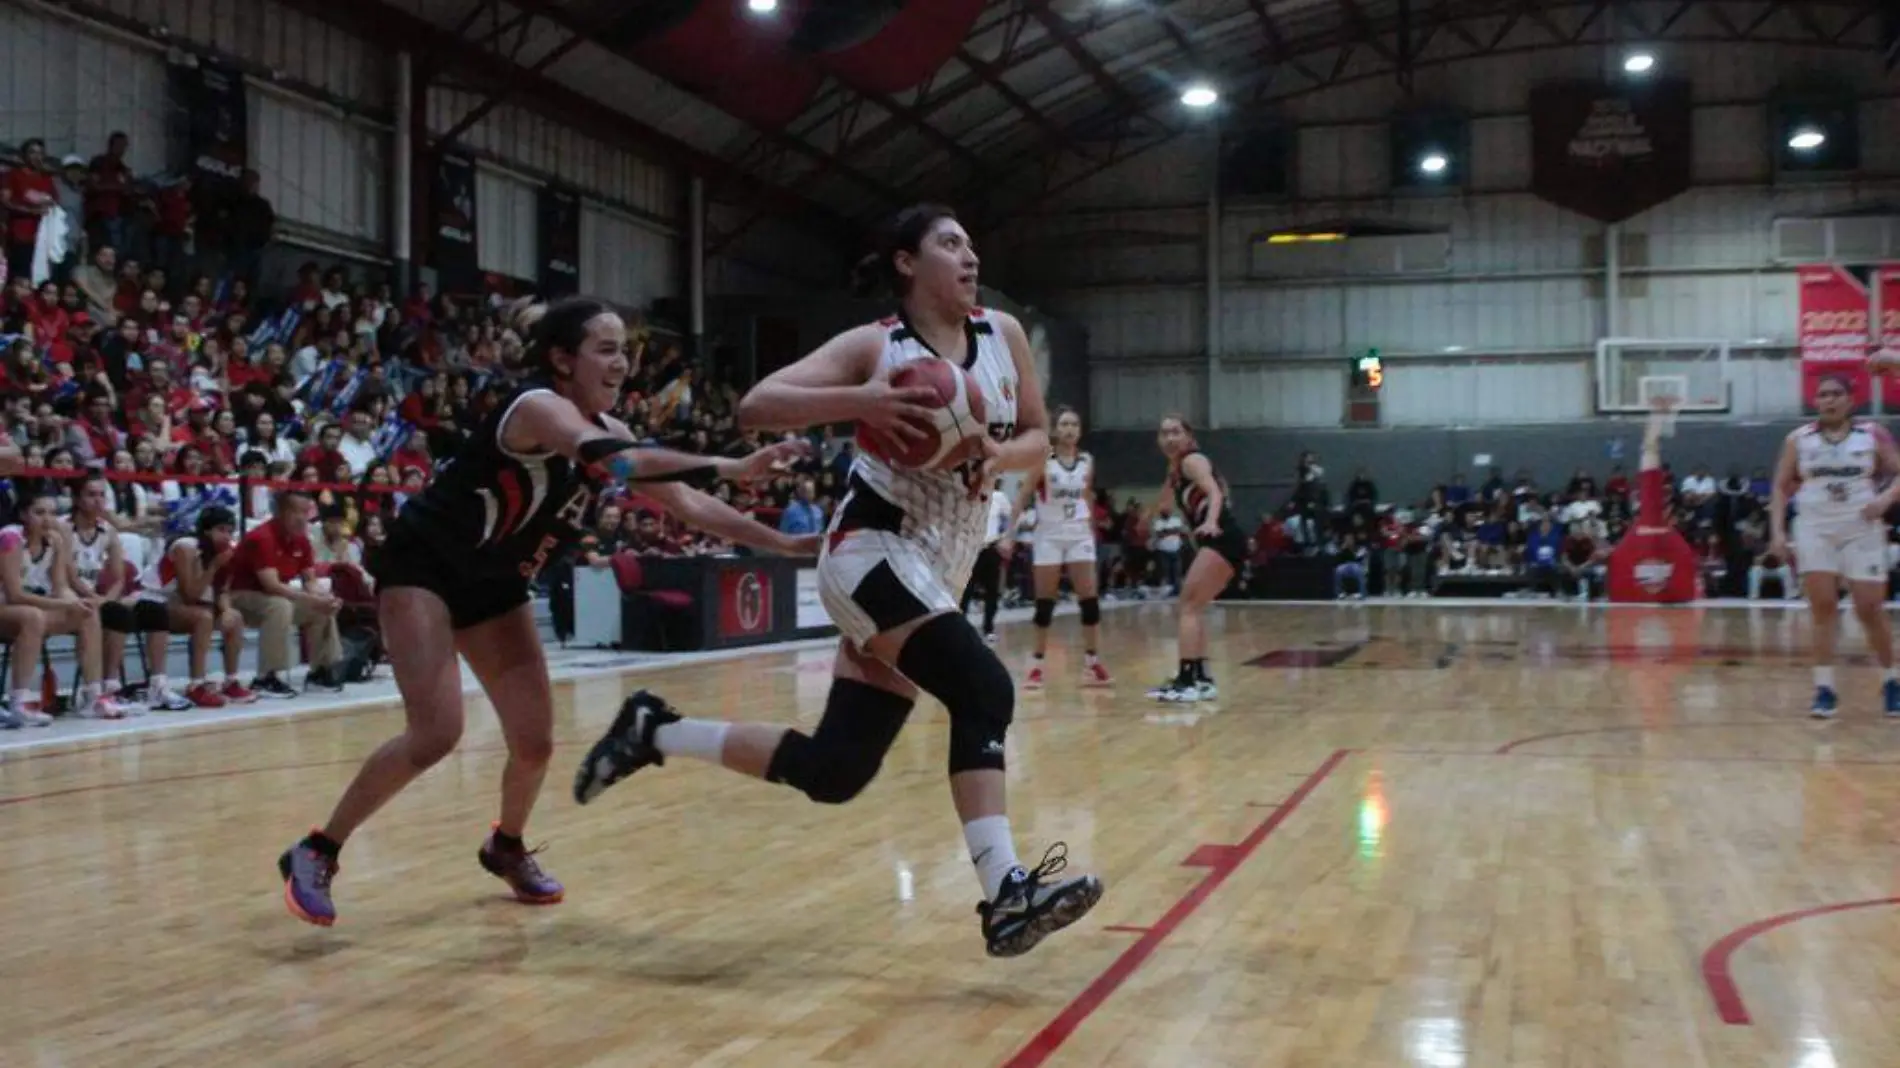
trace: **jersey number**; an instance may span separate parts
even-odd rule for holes
[[[1826,491],[1830,500],[1835,503],[1846,503],[1849,498],[1849,487],[1847,483],[1839,482],[1826,483]]]

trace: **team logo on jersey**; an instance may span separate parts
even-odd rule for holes
[[[752,632],[760,629],[763,619],[765,600],[764,590],[757,572],[748,572],[740,580],[737,592],[737,613],[741,629],[746,632]]]

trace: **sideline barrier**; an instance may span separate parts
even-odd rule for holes
[[[764,556],[698,556],[639,559],[639,587],[624,590],[614,568],[577,568],[575,578],[575,644],[639,651],[707,651],[836,636],[837,632],[818,599],[817,559]],[[656,610],[647,599],[661,593],[679,594],[685,603],[675,611]]]

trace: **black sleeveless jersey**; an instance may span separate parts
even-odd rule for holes
[[[1173,492],[1177,509],[1192,531],[1207,522],[1208,499],[1196,484],[1182,473],[1177,464]],[[1222,508],[1218,520],[1220,531],[1216,541],[1225,542],[1235,539],[1244,547],[1246,536],[1234,517],[1230,492],[1223,492]],[[1221,481],[1218,469],[1214,467],[1211,457],[1207,457],[1212,476],[1217,482]]]
[[[389,532],[391,542],[420,542],[454,572],[476,578],[533,578],[549,561],[576,545],[585,532],[585,516],[601,483],[584,475],[581,465],[555,452],[517,453],[502,446],[501,433],[513,410],[526,396],[550,391],[544,383],[530,381],[504,400],[442,468],[425,489],[405,502]]]

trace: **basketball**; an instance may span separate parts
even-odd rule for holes
[[[973,376],[948,361],[933,358],[914,360],[902,366],[892,375],[891,384],[898,388],[921,387],[935,390],[931,424],[925,427],[925,436],[914,441],[898,441],[862,423],[857,428],[858,439],[873,456],[899,467],[914,469],[945,469],[954,467],[970,456],[987,432],[985,407],[981,391]]]

